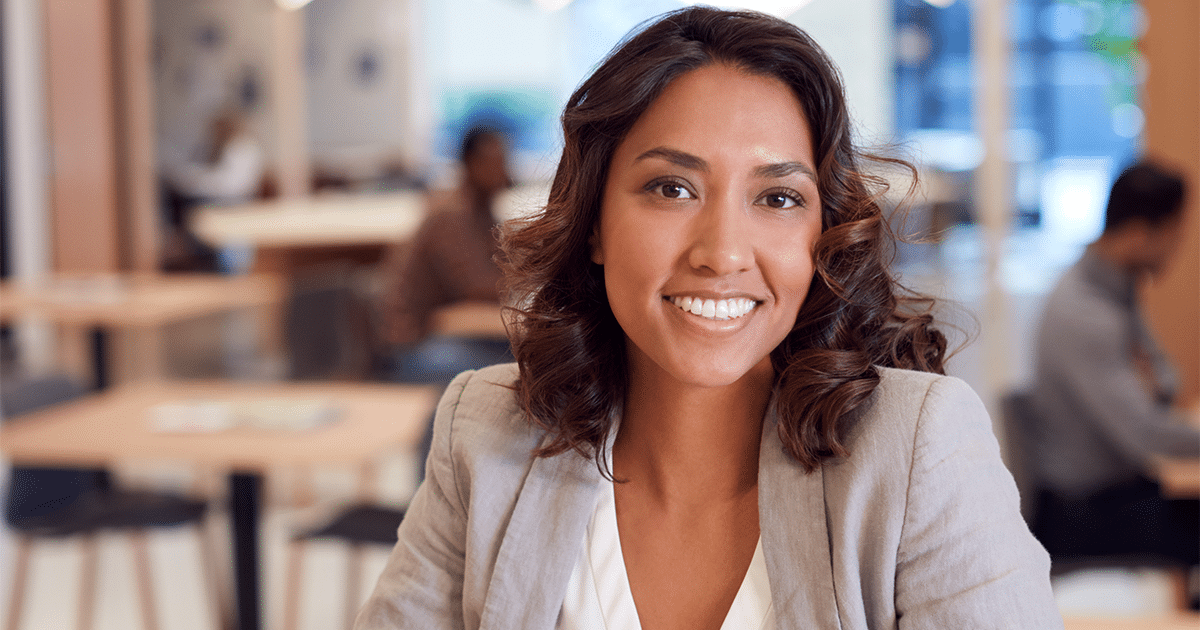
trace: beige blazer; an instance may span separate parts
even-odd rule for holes
[[[977,396],[957,378],[883,368],[882,379],[850,439],[851,457],[807,474],[784,454],[771,411],[764,422],[759,471],[760,528],[778,628],[807,629],[1041,630],[1063,628],[1049,584],[1049,559],[1019,516],[1016,486],[1002,463],[986,411]],[[514,400],[515,364],[461,374],[452,382],[439,405],[426,478],[412,502],[387,566],[355,625],[358,630],[458,628],[497,630],[554,628],[602,479],[593,461],[572,453],[534,460],[529,454],[546,436],[526,423]]]

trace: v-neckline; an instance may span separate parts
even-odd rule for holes
[[[606,480],[602,482],[594,513],[588,528],[587,541],[584,550],[605,628],[609,630],[642,630],[624,561],[616,515],[614,483]],[[770,627],[767,623],[772,614],[771,598],[764,554],[760,534],[751,562],[722,624],[721,630],[731,630],[749,628],[763,629]]]

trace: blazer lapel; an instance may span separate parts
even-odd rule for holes
[[[779,628],[811,628],[832,629],[841,628],[834,587],[829,536],[826,519],[822,468],[808,474],[785,453],[777,428],[777,420],[772,406],[764,422],[759,469],[759,499],[760,529],[775,614]]]
[[[587,526],[594,509],[601,476],[593,460],[582,457],[572,450],[557,456],[533,459],[500,546],[481,615],[480,630],[507,630],[513,628],[554,628],[562,605],[570,575],[582,549]]]

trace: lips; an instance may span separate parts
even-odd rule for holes
[[[735,298],[718,300],[687,296],[668,297],[670,302],[683,311],[711,320],[726,320],[741,317],[747,314],[757,306],[758,302],[748,298]]]

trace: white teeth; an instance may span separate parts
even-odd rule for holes
[[[709,319],[724,320],[741,317],[750,312],[758,303],[754,300],[743,298],[738,298],[721,300],[705,299],[693,297],[671,297],[672,303],[682,310]]]

